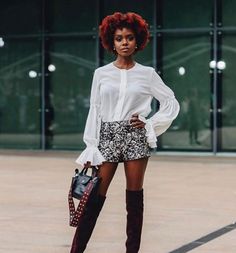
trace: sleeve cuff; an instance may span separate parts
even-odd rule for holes
[[[105,160],[106,161],[97,147],[91,146],[93,147],[87,147],[80,155],[76,160],[75,162],[80,165],[83,166],[84,166],[85,163],[87,163],[87,161],[91,162],[91,165],[94,166],[102,164]]]
[[[148,120],[144,117],[140,115],[139,114],[138,118],[145,123],[145,127],[146,131],[147,141],[150,147],[152,148],[156,148],[157,146],[157,139],[156,134],[150,120],[148,118]]]

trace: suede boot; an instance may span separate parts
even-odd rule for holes
[[[97,219],[105,201],[106,197],[104,196],[99,195],[96,202],[88,202],[87,208],[84,213],[83,217],[82,217],[78,226],[75,233],[70,253],[83,253],[91,236],[96,223]]]
[[[143,218],[143,189],[139,191],[132,191],[126,190],[126,200],[127,220],[127,224],[126,231],[127,235],[126,246],[126,253],[138,253],[140,247]]]

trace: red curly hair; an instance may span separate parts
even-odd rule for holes
[[[137,47],[136,52],[144,49],[148,42],[150,37],[150,34],[148,28],[148,23],[139,15],[135,13],[131,12],[124,13],[116,12],[114,14],[106,16],[102,21],[101,25],[99,27],[99,36],[100,36],[103,47],[109,51],[116,53],[116,50],[115,52],[113,51],[114,43],[114,34],[117,28],[118,29],[127,28],[132,30],[134,32],[137,44]]]

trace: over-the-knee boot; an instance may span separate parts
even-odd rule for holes
[[[127,235],[126,248],[126,253],[138,253],[140,247],[143,218],[143,189],[139,191],[132,191],[126,190],[126,199],[127,219],[127,224],[126,231]]]
[[[70,253],[83,253],[86,248],[88,242],[91,236],[96,223],[97,219],[105,201],[106,197],[104,196],[99,195],[97,201],[95,202],[89,202],[83,216],[82,216],[79,224],[76,230],[72,244],[71,250]]]

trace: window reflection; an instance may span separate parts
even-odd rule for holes
[[[163,56],[163,79],[174,91],[177,98],[180,104],[181,109],[179,115],[170,128],[162,137],[162,147],[165,149],[187,149],[208,150],[211,148],[210,111],[209,113],[211,96],[210,89],[210,77],[207,66],[209,62],[210,38],[203,36],[199,36],[197,37],[189,35],[183,36],[164,36],[163,45],[164,58]]]
[[[40,55],[37,51],[39,47],[39,42],[35,42],[30,40],[12,40],[8,39],[7,47],[0,49],[1,58],[0,56],[0,146],[4,148],[8,147],[39,148],[40,146],[40,115],[38,111],[40,107],[40,96],[39,87],[40,79],[36,78],[39,71],[40,61]]]
[[[82,39],[65,39],[51,38],[49,41],[49,56],[51,63],[48,67],[49,73],[48,84],[50,88],[50,111],[53,111],[53,120],[48,123],[47,127],[49,130],[49,138],[47,138],[47,142],[51,149],[66,148],[83,148],[85,145],[82,138],[85,124],[89,108],[89,102],[90,90],[94,69],[96,68],[95,53],[95,39],[91,38]]]
[[[5,43],[2,37],[0,37],[0,47],[2,47],[6,44]]]
[[[236,76],[235,66],[236,42],[236,37],[230,34],[226,34],[223,39],[222,54],[222,59],[224,59],[221,64],[224,68],[222,72],[222,110],[217,111],[220,117],[221,115],[222,121],[222,148],[225,150],[236,150],[236,105],[235,98],[236,88],[235,84]],[[226,62],[224,67],[224,62]]]

